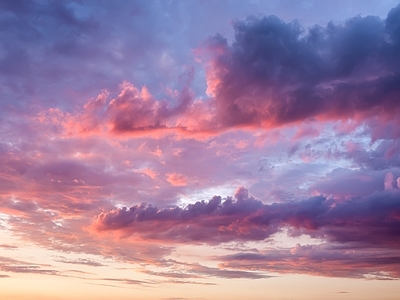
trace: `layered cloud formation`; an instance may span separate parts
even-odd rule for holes
[[[275,16],[252,16],[232,22],[233,34],[213,32],[183,43],[181,37],[190,35],[173,16],[184,8],[157,2],[126,2],[124,13],[106,2],[98,6],[76,2],[0,2],[2,10],[0,41],[0,90],[4,95],[0,101],[0,230],[8,236],[19,239],[19,246],[4,243],[0,246],[3,251],[18,248],[28,241],[43,249],[83,256],[69,259],[59,254],[52,262],[97,267],[107,266],[97,261],[105,257],[116,262],[140,265],[142,274],[175,279],[178,283],[214,283],[182,280],[208,277],[261,279],[271,277],[270,273],[289,273],[358,278],[399,279],[400,275],[400,5],[390,10],[386,17],[358,16],[341,23],[307,26],[298,21],[288,21]],[[8,278],[8,273],[62,274],[49,266],[0,256],[0,278]],[[202,258],[212,262],[214,266],[179,259],[179,248],[205,246],[212,250]],[[133,284],[149,284],[156,281],[103,278]]]

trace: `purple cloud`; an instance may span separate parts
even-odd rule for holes
[[[240,188],[235,196],[236,201],[229,197],[224,201],[218,196],[213,197],[208,203],[204,201],[189,205],[185,208],[175,207],[161,209],[143,204],[102,213],[94,220],[93,227],[98,231],[122,231],[129,235],[134,235],[142,239],[158,240],[166,242],[192,243],[199,242],[214,244],[231,241],[250,240],[264,240],[285,227],[289,227],[292,235],[306,234],[312,237],[318,237],[331,242],[344,243],[355,243],[367,247],[379,245],[383,248],[395,248],[399,246],[400,196],[399,190],[375,192],[366,197],[360,197],[339,201],[319,196],[299,201],[281,203],[265,204],[247,195],[247,190]]]
[[[297,21],[287,23],[275,16],[258,18],[250,17],[244,21],[236,21],[234,24],[235,36],[231,45],[220,35],[211,38],[205,46],[214,57],[211,62],[208,71],[208,91],[213,95],[217,113],[216,122],[222,127],[241,126],[276,126],[312,118],[333,119],[350,118],[359,113],[368,116],[372,114],[393,115],[399,112],[397,97],[400,76],[397,71],[400,60],[398,53],[400,37],[397,21],[400,11],[400,5],[389,12],[386,20],[371,16],[351,18],[342,25],[329,24],[325,27],[315,26],[306,32]]]

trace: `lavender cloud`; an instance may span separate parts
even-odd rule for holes
[[[149,275],[164,277],[169,278],[194,278],[215,277],[231,279],[234,278],[260,279],[265,278],[269,278],[270,276],[261,273],[228,269],[224,269],[204,266],[198,263],[184,263],[176,261],[168,261],[173,265],[176,270],[173,271],[157,272],[146,270],[141,271]]]
[[[60,272],[58,270],[49,268],[50,267],[52,267],[48,265],[38,264],[22,261],[6,257],[0,257],[0,270],[6,272],[17,273],[38,274],[49,275],[53,275],[60,276]],[[43,268],[46,267],[48,268]]]
[[[219,267],[235,268],[243,270],[255,270],[282,273],[297,273],[333,277],[363,278],[370,279],[392,280],[400,278],[399,268],[400,260],[399,252],[395,249],[390,251],[378,251],[375,249],[367,249],[324,244],[318,245],[302,245],[298,244],[291,249],[270,249],[261,253],[254,254],[250,253],[239,253],[215,258],[222,261]]]

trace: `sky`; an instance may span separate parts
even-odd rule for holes
[[[0,298],[6,300],[50,299],[233,300],[400,299],[400,3],[387,0],[283,1],[210,1],[101,1],[0,0]]]

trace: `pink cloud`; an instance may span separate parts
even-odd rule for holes
[[[137,172],[139,172],[144,174],[148,176],[154,180],[158,175],[158,173],[152,169],[148,168],[144,168],[146,169],[142,169]]]
[[[171,185],[176,186],[186,186],[187,184],[187,177],[184,175],[176,173],[168,173],[166,174],[167,180]]]
[[[385,190],[389,190],[389,191],[394,189],[394,177],[392,173],[388,173],[385,175],[384,184],[384,188]]]

